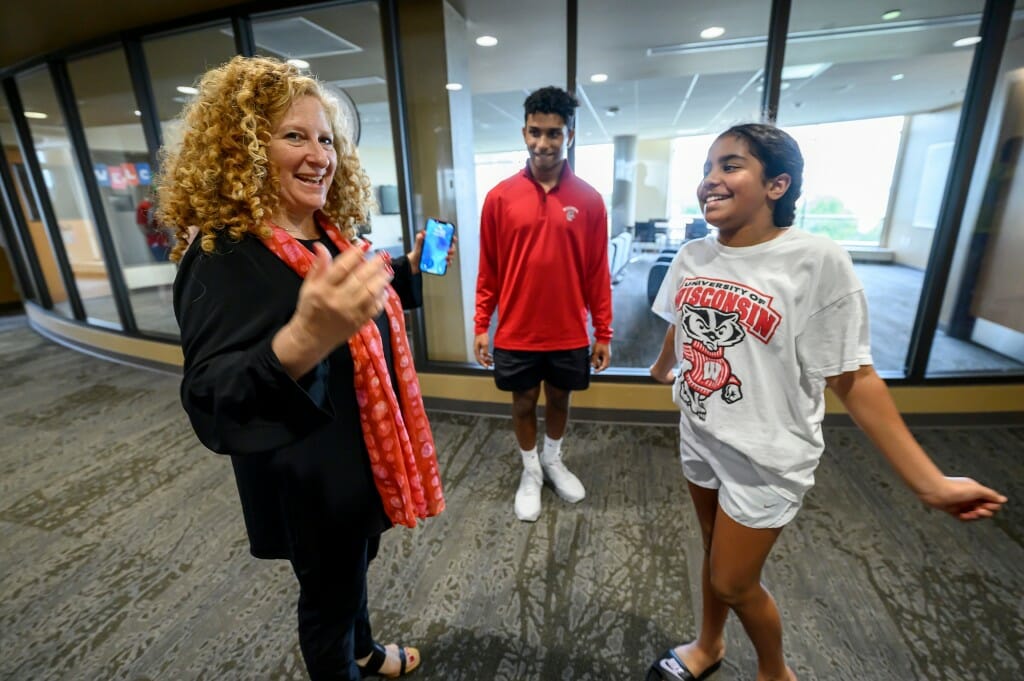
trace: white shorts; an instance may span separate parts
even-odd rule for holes
[[[727,446],[717,446],[714,458],[705,458],[680,444],[680,457],[684,475],[689,482],[706,489],[717,489],[719,505],[728,516],[745,527],[759,529],[783,527],[795,517],[801,506],[801,500],[793,500],[793,493],[766,481],[758,466],[747,457]]]

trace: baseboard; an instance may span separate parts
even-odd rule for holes
[[[894,261],[894,250],[881,247],[857,246],[845,246],[846,250],[851,256],[854,262],[865,262],[890,263]]]

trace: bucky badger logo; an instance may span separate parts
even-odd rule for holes
[[[720,390],[725,403],[733,403],[742,399],[741,382],[732,372],[730,364],[724,357],[724,349],[742,342],[746,333],[740,322],[740,315],[736,312],[725,312],[709,307],[700,307],[684,304],[682,308],[681,329],[690,340],[683,347],[683,358],[689,362],[690,368],[683,373],[680,385],[680,396],[683,401],[698,418],[705,420],[707,411],[703,403],[713,393]]]

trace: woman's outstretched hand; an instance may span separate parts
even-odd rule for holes
[[[350,248],[334,259],[322,244],[316,243],[315,248],[315,261],[300,289],[296,310],[291,319],[274,338],[273,348],[283,366],[293,378],[304,375],[339,345],[347,341],[364,325],[383,311],[387,294],[386,290],[392,275],[383,259],[378,256],[366,260],[360,248]]]
[[[946,512],[963,521],[970,521],[992,517],[1008,501],[1006,497],[970,478],[962,477],[944,477],[938,488],[920,494],[921,500],[930,507]]]

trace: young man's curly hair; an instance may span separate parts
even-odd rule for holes
[[[548,114],[556,114],[561,116],[568,130],[574,130],[575,109],[579,106],[578,100],[563,89],[551,85],[537,90],[531,93],[524,102],[524,120],[531,114],[539,113]]]
[[[279,204],[280,183],[268,160],[268,147],[274,126],[300,96],[314,96],[322,103],[331,124],[338,165],[323,208],[324,214],[350,238],[356,234],[356,227],[365,222],[373,202],[371,186],[360,165],[354,145],[343,136],[339,110],[333,99],[314,78],[302,75],[294,66],[267,58],[234,57],[231,61],[204,74],[198,86],[199,91],[181,114],[182,138],[180,144],[162,149],[161,171],[156,181],[159,199],[157,216],[162,224],[175,228],[177,242],[170,257],[177,262],[187,249],[189,226],[198,227],[202,250],[213,253],[219,233],[237,241],[249,232],[263,238],[271,233],[267,223]]]

